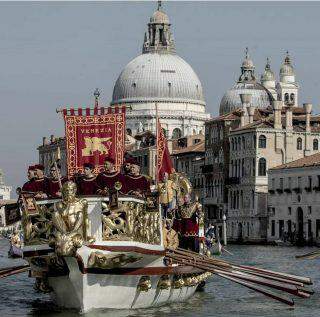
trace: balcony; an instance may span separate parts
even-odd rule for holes
[[[291,193],[292,192],[291,188],[286,188],[285,187],[284,192],[289,193]]]
[[[305,191],[307,192],[311,192],[312,191],[312,187],[305,187]]]
[[[312,188],[314,189],[312,190],[318,191],[319,193],[320,189],[320,186],[316,186]]]
[[[276,189],[276,190],[278,194],[282,194],[283,193],[283,189],[280,188]]]
[[[268,190],[269,194],[275,194],[275,190],[274,189],[270,189]]]
[[[297,194],[302,192],[301,188],[300,187],[296,187],[292,189],[294,190],[293,191]]]
[[[240,184],[240,178],[238,177],[228,177],[230,178],[226,178],[226,185],[236,185]]]

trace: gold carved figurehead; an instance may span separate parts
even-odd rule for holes
[[[52,217],[53,231],[53,240],[52,238],[49,244],[55,248],[56,254],[60,256],[74,256],[78,248],[82,246],[83,242],[87,240],[87,225],[88,221],[87,214],[87,209],[88,205],[86,199],[81,199],[76,197],[77,188],[75,182],[69,181],[62,186],[62,200],[54,204],[54,212]]]

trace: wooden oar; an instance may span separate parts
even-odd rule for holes
[[[30,269],[30,267],[27,263],[26,265],[22,265],[13,267],[9,267],[0,269],[0,278],[3,278],[12,275],[21,273],[26,271]]]
[[[293,300],[289,298],[271,291],[267,289],[255,285],[251,283],[242,281],[242,280],[235,277],[230,276],[224,272],[225,273],[220,273],[215,270],[210,268],[207,271],[211,272],[219,276],[235,282],[244,286],[248,288],[256,291],[276,300],[277,300],[291,306],[295,305],[294,304]],[[195,263],[189,263],[192,261],[180,261],[181,264],[187,264],[198,268],[203,269],[203,266],[200,265]]]
[[[215,266],[211,264],[211,265],[204,263],[200,260],[194,263],[185,256],[179,255],[174,255],[172,256],[168,255],[173,259],[178,261],[182,261],[184,263],[188,263],[188,265],[197,265],[197,267],[210,272],[217,274],[221,273],[236,278],[272,288],[289,293],[296,296],[303,297],[308,297],[311,295],[306,295],[300,292],[296,286],[286,283],[281,283],[273,281],[267,280],[269,279],[253,276],[247,273],[238,272],[234,270],[225,270]]]
[[[277,300],[290,306],[294,306],[294,302],[292,299],[282,295],[276,293],[264,288],[260,287],[248,282],[244,282],[236,278],[231,277],[227,276],[224,274],[217,274],[217,275],[225,278],[253,290],[263,294],[273,299]]]
[[[273,275],[271,276],[287,279],[292,281],[301,283],[309,285],[312,285],[312,282],[310,278],[303,277],[285,273],[282,273],[274,271],[258,268],[251,266],[237,265],[220,259],[210,258],[206,256],[202,255],[199,255],[198,253],[191,251],[179,248],[175,250],[169,249],[169,251],[174,252],[182,253],[187,255],[187,253],[190,257],[194,257],[198,256],[203,259],[212,263],[218,263],[218,262],[225,266],[229,266],[235,269],[243,269],[256,272],[260,274],[264,274],[267,276]]]

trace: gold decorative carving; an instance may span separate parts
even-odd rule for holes
[[[184,280],[181,275],[176,275],[175,277],[174,275],[173,282],[172,284],[174,289],[179,289],[183,287],[185,285]]]
[[[141,291],[147,292],[152,287],[151,280],[149,276],[142,276],[140,279],[138,284],[137,287],[138,290]]]
[[[24,244],[26,245],[43,244],[48,243],[49,237],[51,230],[52,226],[50,208],[44,205],[38,205],[37,208],[37,214],[31,214],[22,206],[22,225],[24,233]]]
[[[111,269],[116,268],[122,267],[130,263],[134,263],[143,258],[141,257],[124,254],[113,254],[115,253],[105,254],[104,253],[97,251],[91,253],[88,259],[88,267],[91,268]]]
[[[53,236],[50,242],[50,246],[54,247],[55,251],[58,256],[74,256],[78,248],[82,246],[83,242],[87,239],[87,224],[88,226],[87,209],[88,204],[86,200],[77,198],[76,195],[77,188],[75,183],[68,181],[62,186],[62,200],[54,204],[54,212],[52,217],[53,231]]]
[[[119,202],[119,208],[116,210],[111,210],[108,208],[104,209],[102,217],[103,227],[103,240],[113,240],[124,241],[128,240],[152,244],[160,244],[160,221],[159,212],[155,211],[148,211],[146,204],[133,202]]]
[[[160,289],[169,289],[171,286],[171,280],[169,276],[170,275],[164,275],[160,277],[157,287]]]

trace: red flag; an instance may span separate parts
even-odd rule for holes
[[[162,181],[165,173],[171,174],[173,170],[173,166],[170,155],[168,147],[167,141],[164,135],[164,132],[161,126],[160,120],[158,118],[157,137],[157,156],[158,160],[157,173],[157,180]]]
[[[122,164],[125,147],[125,112],[113,113],[109,112],[105,114],[90,114],[90,109],[86,108],[85,114],[73,115],[64,115],[65,123],[67,154],[67,165],[68,177],[72,177],[76,173],[83,172],[83,163],[92,163],[95,167],[95,173],[102,171],[105,157],[110,157],[114,159],[117,170],[119,170]]]

